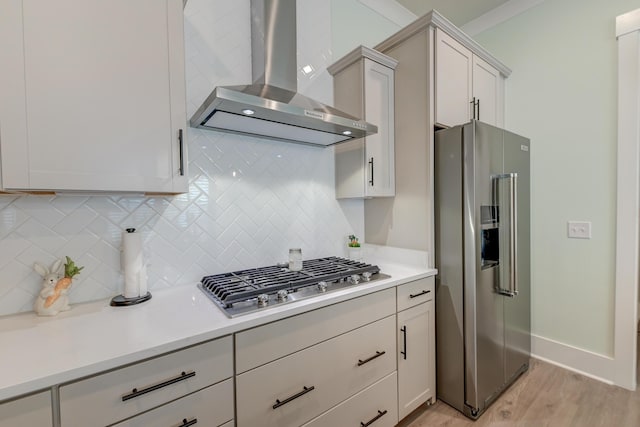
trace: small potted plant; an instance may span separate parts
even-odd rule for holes
[[[359,242],[358,243],[358,238],[354,235],[349,235],[348,238],[349,239],[348,246],[348,255],[350,259],[355,260],[360,260],[362,259],[361,250],[361,246]]]

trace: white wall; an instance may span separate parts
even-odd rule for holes
[[[637,0],[547,0],[541,4],[475,37],[480,43],[514,70],[507,82],[507,104],[506,127],[532,139],[532,329],[536,339],[607,356],[613,356],[616,187],[617,71],[615,17],[637,7]],[[567,224],[569,220],[591,221],[593,238],[589,240],[567,239]]]
[[[48,265],[67,254],[86,267],[73,285],[70,296],[73,303],[110,297],[122,292],[123,280],[119,270],[119,251],[121,232],[126,227],[137,227],[143,234],[149,266],[151,292],[175,285],[193,286],[203,275],[272,264],[286,259],[288,247],[301,247],[305,258],[333,255],[346,255],[346,236],[353,233],[363,236],[363,201],[336,202],[334,193],[333,150],[192,129],[188,129],[190,189],[188,194],[163,198],[104,196],[0,196],[0,315],[31,310],[32,302],[40,287],[40,277],[31,269],[35,261]],[[189,0],[185,12],[186,58],[188,115],[192,114],[215,86],[251,83],[250,58],[249,1]],[[330,3],[298,0],[299,27],[298,42],[300,66],[311,62],[317,71],[309,76],[299,75],[301,92],[325,102],[332,103],[332,82],[325,68],[332,63]]]

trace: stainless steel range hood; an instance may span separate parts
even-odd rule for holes
[[[189,121],[193,127],[243,134],[286,141],[326,146],[376,133],[377,127],[362,120],[311,99],[296,92],[297,87],[296,34],[296,0],[251,0],[252,67],[253,85],[216,87]]]

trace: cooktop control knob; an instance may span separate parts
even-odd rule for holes
[[[368,282],[369,281],[371,280],[372,273],[370,272],[363,272],[362,274],[363,280]]]
[[[317,284],[318,291],[319,290],[321,292],[326,292],[327,288],[327,283],[324,281],[322,281]]]
[[[353,284],[358,284],[360,281],[360,276],[358,274],[354,274],[350,276],[349,281]]]
[[[258,306],[259,307],[264,307],[268,305],[269,301],[269,296],[266,294],[261,294],[257,296]]]
[[[285,290],[279,290],[277,293],[277,298],[278,302],[282,302],[287,301],[288,297],[288,292]]]

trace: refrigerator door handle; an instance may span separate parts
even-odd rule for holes
[[[493,182],[492,190],[493,190],[494,203],[501,205],[500,194],[502,194],[500,190],[500,182],[505,180],[509,185],[508,193],[509,219],[509,224],[507,241],[508,249],[508,287],[501,286],[497,289],[499,293],[508,296],[513,297],[518,294],[517,253],[517,221],[518,217],[517,212],[517,173],[507,173],[492,176]]]
[[[517,173],[510,173],[510,212],[511,216],[510,227],[509,246],[510,258],[510,288],[513,296],[518,295],[518,284],[517,263],[518,259],[517,248],[517,232],[518,228],[517,201]]]

